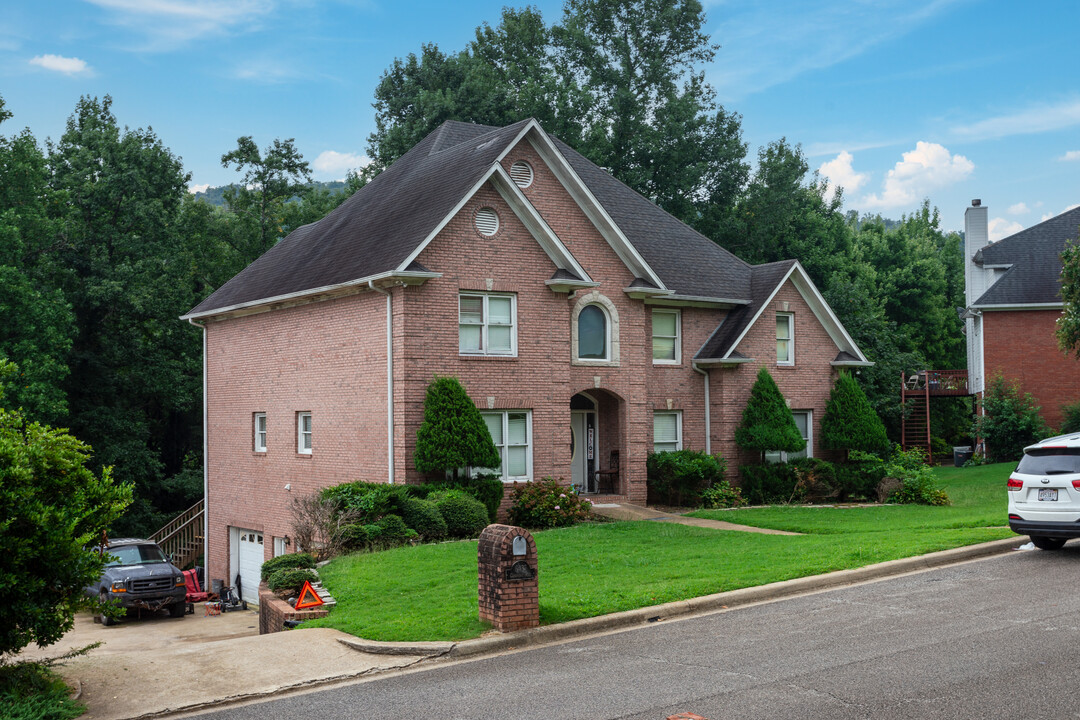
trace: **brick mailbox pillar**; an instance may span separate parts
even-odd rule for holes
[[[479,537],[478,562],[479,596],[479,619],[491,623],[500,633],[539,626],[537,553],[534,538],[523,528],[499,524],[493,524],[486,527]]]

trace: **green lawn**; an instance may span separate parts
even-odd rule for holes
[[[947,507],[903,506],[856,508],[834,508],[786,506],[722,511],[698,511],[695,516],[805,533],[798,537],[715,530],[652,522],[593,524],[535,533],[539,566],[541,623],[555,623],[864,565],[1012,536],[1006,525],[1005,480],[1013,466],[1000,464],[964,469],[940,468],[936,471],[953,504]],[[367,639],[392,641],[455,640],[476,637],[486,628],[477,620],[477,543],[473,541],[403,548],[379,553],[362,553],[337,559],[320,570],[324,583],[339,603],[328,617],[304,626],[332,627]]]

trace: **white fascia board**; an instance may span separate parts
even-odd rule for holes
[[[699,366],[714,365],[720,365],[718,366],[743,364],[757,362],[754,358],[747,357],[735,358],[728,357],[724,358],[694,359],[692,363]]]
[[[300,304],[317,300],[330,299],[360,292],[366,288],[370,282],[386,281],[412,285],[421,284],[428,280],[442,277],[442,273],[436,272],[401,271],[389,271],[341,283],[304,290],[224,307],[197,313],[184,314],[178,319],[189,321],[227,315],[250,314],[267,311],[283,304]]]
[[[1007,270],[1013,267],[1013,263],[1003,264],[992,264],[982,263],[981,266],[984,270],[987,269],[1003,269]]]
[[[700,307],[724,309],[729,309],[739,306],[749,305],[751,301],[743,299],[719,298],[715,297],[678,295],[673,293],[662,296],[656,296],[646,299],[646,304],[653,305],[664,305],[674,307]]]
[[[980,310],[983,312],[1025,310],[1060,309],[1064,308],[1064,302],[1057,302],[1055,303],[1033,303],[999,304],[973,304],[971,308]]]
[[[536,131],[527,134],[526,138],[556,177],[608,243],[619,258],[635,276],[647,279],[660,289],[667,289],[662,280],[641,256],[584,182],[539,126],[530,124],[528,129]]]
[[[869,367],[874,365],[875,363],[868,361],[834,361],[830,363],[834,367]]]

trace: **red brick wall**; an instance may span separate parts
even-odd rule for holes
[[[1019,380],[1023,390],[1032,394],[1041,406],[1043,419],[1054,428],[1060,427],[1062,420],[1062,406],[1080,401],[1080,362],[1073,356],[1066,356],[1057,345],[1054,333],[1056,319],[1061,316],[1061,310],[1040,310],[983,312],[985,377],[988,382],[999,372],[1009,379]]]

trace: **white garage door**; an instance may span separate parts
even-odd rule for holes
[[[240,529],[235,529],[236,547],[237,566],[241,580],[241,588],[242,598],[250,603],[257,603],[261,566],[264,561],[263,532]],[[235,585],[235,577],[230,579]]]

